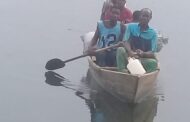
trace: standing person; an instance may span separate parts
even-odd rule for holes
[[[89,46],[89,48],[87,51],[87,53],[93,53],[95,49],[99,48],[103,48],[111,45],[119,43],[119,41],[121,41],[123,37],[122,37],[125,30],[125,26],[121,22],[117,21],[120,13],[120,8],[119,10],[116,6],[112,6],[111,9],[111,15],[109,20],[102,20],[98,22],[96,31],[93,37]],[[113,49],[109,50],[95,54],[96,58],[96,63],[100,66],[107,66],[111,67],[116,66],[116,49]]]
[[[110,6],[114,6],[112,5],[118,6],[118,7],[120,10],[120,14],[118,18],[118,20],[125,24],[131,22],[132,20],[132,11],[128,8],[126,6],[126,0],[106,0],[106,3],[105,1],[102,9],[101,19],[104,20],[109,20],[110,18],[110,12],[111,14],[110,10]]]
[[[141,10],[139,23],[129,23],[127,26],[126,24],[127,28],[124,37],[125,42],[124,45],[125,48],[122,47],[118,48],[117,53],[117,66],[119,71],[124,71],[128,62],[126,59],[129,57],[127,56],[133,57],[140,58],[142,64],[146,71],[147,72],[151,72],[157,69],[157,61],[155,58],[155,54],[157,47],[157,35],[154,29],[149,26],[149,21],[151,20],[152,16],[152,12],[150,9],[146,8],[145,8]]]

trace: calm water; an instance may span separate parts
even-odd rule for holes
[[[57,76],[56,78],[52,77],[47,78],[47,74],[56,75],[52,72],[46,73],[44,66],[49,59],[56,58],[67,59],[82,54],[82,43],[80,39],[81,35],[96,28],[96,23],[99,18],[103,0],[82,0],[78,1],[74,0],[22,0],[1,0],[0,3],[0,56],[1,69],[0,86],[0,121],[3,122],[188,122],[190,110],[190,95],[188,94],[190,85],[188,76],[190,67],[189,61],[190,57],[188,51],[190,43],[188,39],[189,29],[190,24],[186,21],[190,20],[189,3],[187,0],[176,1],[170,0],[166,1],[162,0],[157,1],[153,0],[146,0],[142,1],[134,0],[128,1],[128,5],[133,10],[145,7],[151,8],[153,12],[153,17],[151,25],[161,31],[169,37],[169,44],[165,46],[159,55],[161,67],[161,71],[158,77],[160,88],[160,92],[159,99],[155,98],[145,101],[135,106],[121,103],[98,88],[92,88],[91,82],[87,83],[85,79],[87,73],[88,65],[86,58],[70,62],[63,68],[54,72],[64,77]],[[51,83],[52,79],[58,84]]]

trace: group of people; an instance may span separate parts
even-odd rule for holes
[[[97,23],[97,27],[94,35],[88,48],[87,53],[91,54],[96,56],[96,63],[100,66],[117,67],[118,71],[127,72],[126,67],[128,63],[128,57],[132,57],[140,59],[141,62],[146,72],[151,72],[157,69],[157,62],[155,54],[157,47],[157,35],[154,29],[149,26],[149,22],[152,17],[152,11],[148,8],[144,8],[138,11],[132,13],[131,10],[126,7],[126,0],[107,0],[104,4],[102,9],[101,20]],[[115,47],[111,49],[102,52],[96,53],[95,52],[96,49],[110,46],[115,44]]]

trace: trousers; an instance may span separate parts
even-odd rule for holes
[[[117,67],[118,71],[122,71],[121,72],[125,71],[126,67],[127,63],[128,65],[128,61],[127,58],[128,60],[128,55],[125,49],[126,48],[120,47],[118,49],[117,47],[116,56]],[[155,71],[157,68],[157,61],[156,59],[148,58],[141,58],[139,59],[147,73]]]

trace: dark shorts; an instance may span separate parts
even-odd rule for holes
[[[116,65],[116,50],[109,50],[111,51],[106,51],[100,52],[96,54],[96,64],[102,67],[108,66],[109,67],[115,67]]]

